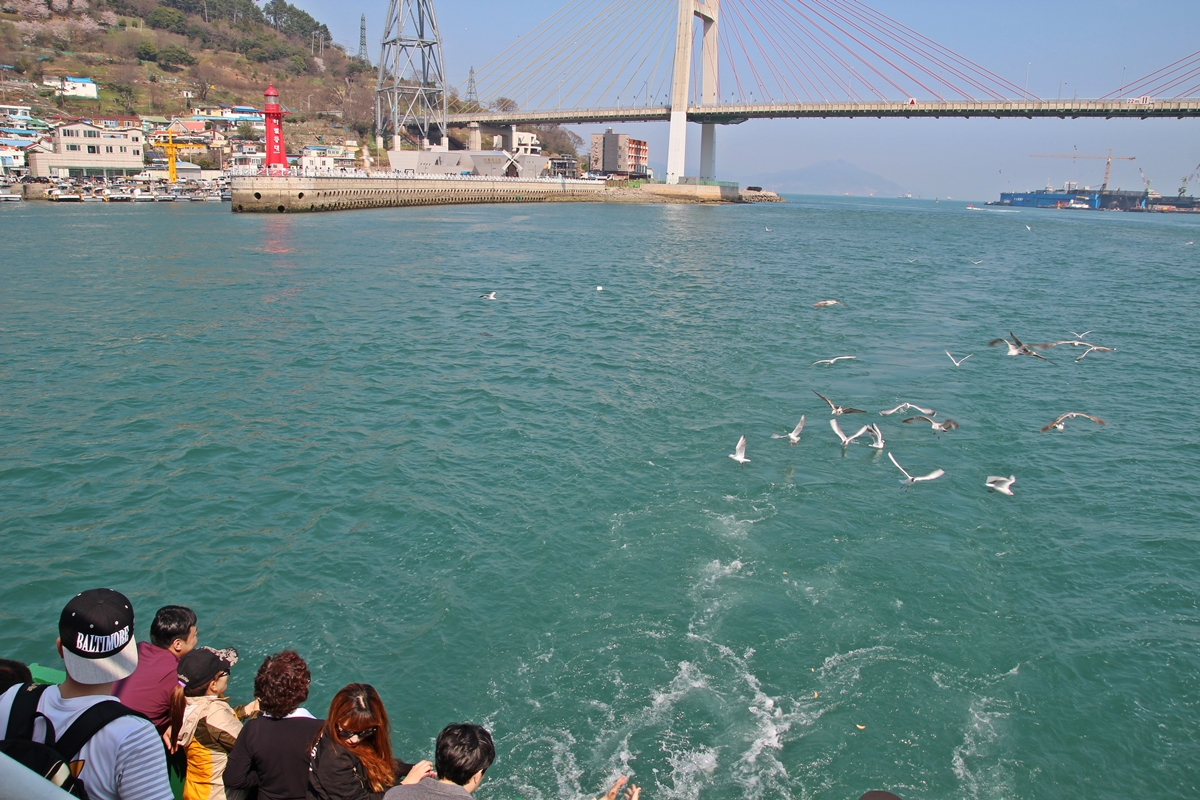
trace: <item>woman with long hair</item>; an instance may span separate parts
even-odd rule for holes
[[[398,783],[412,784],[433,773],[432,764],[426,760],[412,766],[393,757],[390,742],[390,726],[385,708],[376,690],[368,684],[354,683],[343,688],[333,697],[324,726],[311,750],[307,800],[379,800],[387,790]]]

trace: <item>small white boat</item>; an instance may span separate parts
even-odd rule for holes
[[[208,194],[203,197],[204,202],[221,202],[222,198],[220,194]]]
[[[169,194],[160,194],[155,196],[155,200],[158,202],[174,202],[175,198]]]
[[[0,191],[0,202],[18,202],[22,200],[22,195],[18,194],[13,194],[6,191]]]
[[[105,196],[106,202],[130,202],[133,200],[133,196],[127,193],[119,192],[110,193]]]

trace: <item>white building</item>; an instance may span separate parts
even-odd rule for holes
[[[43,76],[43,85],[55,88],[54,95],[98,99],[98,86],[89,78],[62,76]]]
[[[340,145],[328,145],[324,146],[308,145],[301,151],[299,164],[302,169],[324,170],[339,169],[347,169],[352,170],[356,168],[355,149]]]
[[[62,178],[71,177],[103,177],[135,175],[143,171],[143,134],[140,128],[106,129],[83,121],[60,126],[54,131],[52,152],[32,152],[29,158],[30,174],[34,177]]]

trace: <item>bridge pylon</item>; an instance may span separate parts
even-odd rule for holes
[[[686,129],[690,90],[691,57],[694,45],[693,27],[696,16],[702,20],[700,105],[716,104],[718,100],[718,34],[719,0],[679,0],[676,44],[673,69],[672,98],[668,150],[666,183],[675,184],[684,176],[686,155]],[[716,146],[715,123],[702,123],[700,178],[715,179]]]
[[[433,7],[433,0],[390,0],[378,69],[375,108],[377,138],[390,133],[394,138],[394,149],[400,149],[400,138],[408,134],[422,150],[432,145],[445,147],[447,104],[441,40]]]

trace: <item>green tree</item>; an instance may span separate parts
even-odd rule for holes
[[[136,58],[142,61],[157,61],[158,55],[158,51],[154,44],[148,40],[144,40],[137,45],[135,52]]]
[[[172,44],[164,48],[158,52],[158,64],[165,66],[188,66],[196,63],[196,59],[184,48],[180,45]]]
[[[129,114],[134,114],[134,103],[135,95],[133,87],[127,84],[112,84],[111,87],[116,95],[118,104],[121,110]]]
[[[242,139],[249,140],[255,138],[255,132],[251,123],[247,121],[241,121],[237,127],[237,135]]]
[[[179,10],[160,5],[145,18],[146,23],[153,28],[171,31],[182,34],[186,32],[187,24],[187,19],[185,14]]]

